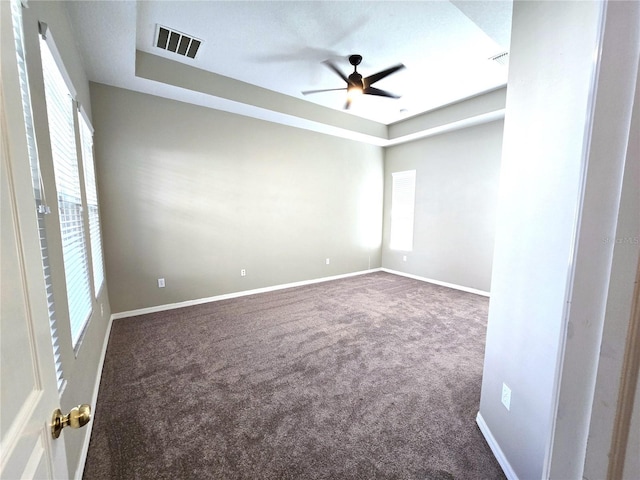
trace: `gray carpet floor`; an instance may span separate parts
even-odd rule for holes
[[[505,479],[475,422],[479,404],[488,302],[487,298],[381,272],[119,320],[113,322],[94,418],[93,430],[84,475],[87,479]]]

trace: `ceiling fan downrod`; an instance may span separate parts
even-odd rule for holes
[[[354,72],[348,76],[348,81],[349,85],[348,90],[351,93],[362,93],[364,89],[364,84],[362,80],[362,76],[357,72],[357,66],[362,62],[362,56],[354,54],[354,55],[349,56],[349,61],[352,66],[354,66]]]

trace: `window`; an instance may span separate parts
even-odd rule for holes
[[[66,74],[54,57],[55,48],[49,46],[50,39],[45,40],[43,35],[40,43],[48,120],[58,204],[59,218],[71,332],[72,346],[76,348],[91,314],[92,304],[88,257],[83,216],[81,187],[76,142],[74,107],[75,103],[71,93],[71,85],[65,80]],[[46,25],[42,24],[43,29],[46,33]]]
[[[80,133],[86,198],[88,213],[90,239],[94,286],[94,295],[97,297],[103,283],[104,279],[103,257],[101,240],[99,212],[95,174],[95,169],[93,151],[93,136],[92,129],[89,124],[84,115],[79,115]]]
[[[51,278],[47,237],[45,227],[45,214],[50,213],[42,186],[42,179],[40,171],[36,140],[34,131],[31,100],[28,84],[28,77],[24,49],[22,18],[22,6],[20,0],[12,0],[11,7],[14,36],[16,46],[18,70],[20,78],[20,85],[24,118],[35,203],[37,211],[38,224],[40,245],[48,307],[49,322],[53,348],[58,390],[62,392],[65,386],[59,341],[55,302]]]
[[[397,172],[392,173],[393,180],[392,185],[391,220],[390,248],[396,250],[411,251],[413,247],[414,212],[415,198],[415,190],[416,170]]]

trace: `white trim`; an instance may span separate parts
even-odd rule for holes
[[[500,465],[508,480],[518,480],[517,476],[500,447],[483,418],[479,411],[476,417],[476,422],[480,430],[492,451],[496,459]]]
[[[98,368],[93,390],[91,402],[92,408],[92,419],[95,415],[96,407],[105,358],[111,331],[114,315],[111,315],[109,319],[103,343],[101,354],[99,360]],[[80,452],[80,456],[74,477],[74,480],[82,480],[88,452],[91,437],[92,429],[94,422],[90,421],[84,430],[85,434],[84,440]]]
[[[441,286],[458,290],[470,293],[487,297],[490,297],[490,292],[485,291],[472,288],[450,283],[424,277],[394,270],[385,268],[382,268],[378,270],[388,273],[406,277],[430,283]]]
[[[77,109],[81,117],[83,118],[87,125],[90,131],[92,136],[95,134],[95,131],[91,121],[84,107],[81,103],[76,101],[77,106],[78,108]]]
[[[574,284],[576,273],[576,267],[584,206],[588,167],[594,124],[594,120],[604,39],[607,8],[607,2],[600,2],[599,19],[596,47],[592,60],[593,64],[587,100],[587,111],[585,117],[583,142],[581,155],[580,176],[580,181],[578,189],[577,206],[574,214],[571,245],[567,267],[565,297],[562,315],[560,336],[558,340],[559,347],[557,353],[557,357],[552,389],[552,408],[550,414],[550,427],[545,448],[545,455],[543,465],[543,478],[550,478],[552,467],[553,455],[560,404],[564,367],[571,314],[571,304],[573,297]],[[579,437],[574,436],[574,442],[582,442],[580,449],[582,453],[586,451],[589,430],[588,424],[583,436]],[[609,265],[612,260],[613,252],[613,245],[609,245]],[[579,427],[572,427],[573,434],[579,433]],[[592,404],[590,404],[588,418],[591,418]]]
[[[163,305],[116,313],[112,315],[112,319],[118,319],[170,310],[212,302],[279,290],[313,284],[377,272],[384,269],[374,268],[350,273],[284,284],[277,285],[255,289],[236,292],[210,297]]]
[[[72,98],[76,102],[77,94],[70,76],[69,75],[63,62],[62,57],[53,37],[50,27],[45,22],[39,21],[39,28],[42,39],[47,45],[57,65],[61,75],[66,83]]]

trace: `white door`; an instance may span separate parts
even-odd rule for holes
[[[52,345],[48,322],[47,301],[39,245],[35,206],[30,175],[14,45],[9,2],[0,1],[1,68],[0,85],[0,218],[1,225],[0,246],[0,479],[68,478],[64,440],[64,434],[56,440],[52,438],[50,425],[53,412],[59,405]]]

